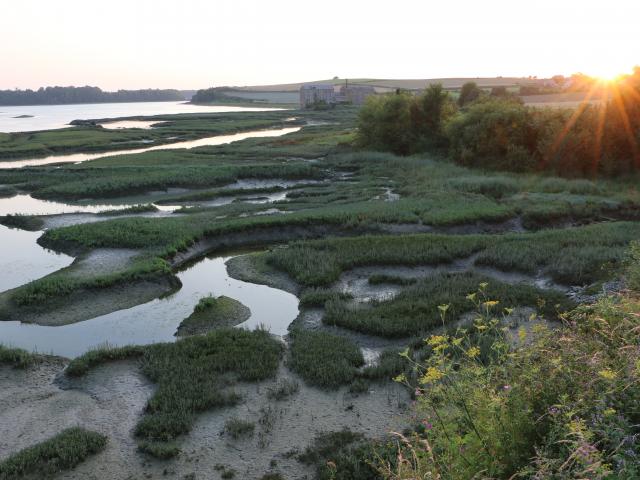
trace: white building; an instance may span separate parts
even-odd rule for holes
[[[341,87],[337,93],[336,88],[333,84],[305,84],[300,89],[300,104],[302,108],[306,108],[312,105],[320,103],[330,105],[341,103],[347,103],[356,105],[360,105],[364,104],[367,97],[376,93],[375,89],[371,86],[359,85],[351,85],[347,83]]]
[[[370,86],[349,85],[345,85],[340,88],[340,94],[345,100],[343,101],[356,105],[361,105],[365,103],[367,97],[376,93],[374,88]]]
[[[304,108],[314,104],[323,103],[329,105],[336,103],[336,95],[334,86],[331,84],[305,84],[300,89],[300,105]]]

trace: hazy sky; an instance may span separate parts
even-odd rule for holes
[[[454,1],[408,0],[379,1],[317,0],[180,0],[0,0],[0,88],[33,88],[49,85],[97,85],[104,89],[133,88],[199,88],[211,86],[280,83],[339,77],[413,78],[550,75],[580,72],[610,76],[640,63],[640,41],[636,33],[640,9],[639,0],[458,0]]]

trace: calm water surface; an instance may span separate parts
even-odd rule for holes
[[[40,158],[10,161],[0,161],[0,169],[13,168],[19,168],[27,166],[38,166],[56,163],[77,163],[109,156],[139,153],[150,151],[172,149],[189,149],[204,146],[210,146],[226,144],[250,138],[269,137],[275,137],[299,131],[302,127],[290,127],[285,128],[255,131],[225,135],[219,135],[203,138],[197,140],[185,141],[147,147],[141,146],[141,148],[98,153],[81,153],[62,155],[54,155]]]
[[[0,342],[32,351],[55,354],[72,358],[85,352],[89,349],[104,345],[120,346],[134,344],[146,344],[175,340],[174,334],[181,321],[191,314],[199,299],[207,295],[225,295],[241,302],[251,310],[251,317],[240,326],[251,329],[264,324],[274,335],[286,335],[288,326],[298,314],[298,298],[292,294],[266,286],[239,281],[229,277],[225,263],[230,257],[205,258],[204,260],[177,274],[183,285],[181,289],[170,296],[128,309],[115,312],[86,321],[65,326],[49,327],[21,323],[17,321],[0,322]]]
[[[97,119],[136,116],[145,116],[167,114],[190,113],[211,113],[265,111],[274,109],[255,107],[213,106],[201,106],[180,102],[165,102],[106,103],[92,104],[20,106],[0,106],[0,132],[16,132],[55,129],[68,127],[69,122],[78,119]],[[22,115],[29,115],[31,118],[14,118]]]

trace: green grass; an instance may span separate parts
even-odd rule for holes
[[[99,212],[98,215],[107,216],[113,216],[134,214],[145,213],[158,212],[159,210],[155,205],[151,204],[141,204],[135,205],[122,209],[114,210],[110,210]]]
[[[0,462],[0,480],[8,480],[38,478],[49,478],[61,472],[72,469],[92,455],[96,454],[103,450],[107,442],[107,438],[100,434],[77,427],[73,427],[63,431],[51,438],[43,442],[12,455]]]
[[[38,361],[39,357],[22,349],[8,347],[0,344],[0,365],[8,365],[17,368],[23,369],[32,365]]]
[[[519,306],[539,307],[548,318],[556,318],[556,310],[565,311],[574,305],[563,294],[537,288],[522,284],[510,285],[473,273],[445,273],[423,281],[404,290],[391,300],[373,302],[364,306],[350,307],[343,302],[335,301],[327,303],[326,311],[323,322],[329,325],[335,325],[359,332],[385,337],[409,337],[423,334],[442,324],[438,306],[449,305],[446,321],[455,321],[464,313],[475,310],[474,304],[465,298],[467,294],[475,292],[481,283],[489,283],[486,292],[488,299],[500,298],[504,308],[512,308]]]
[[[191,430],[196,415],[200,412],[237,403],[240,397],[231,388],[236,381],[258,381],[273,376],[278,368],[283,346],[267,332],[262,330],[250,331],[225,327],[202,336],[189,337],[172,343],[155,344],[142,347],[125,347],[118,349],[92,351],[73,360],[66,371],[70,375],[82,375],[99,364],[117,359],[139,357],[141,371],[158,386],[134,431],[136,437],[146,446],[144,450],[151,454],[165,451],[157,442],[171,443]]]
[[[297,330],[292,333],[291,356],[289,364],[290,368],[297,373],[309,384],[328,389],[334,389],[353,380],[357,374],[357,369],[363,365],[364,361],[361,351],[354,343],[343,337],[323,332]]]
[[[48,301],[58,301],[62,298],[80,291],[88,291],[106,288],[119,284],[145,280],[150,281],[162,279],[168,280],[171,284],[176,284],[177,280],[173,276],[167,262],[159,258],[142,258],[133,262],[129,268],[118,272],[91,276],[81,276],[73,274],[73,267],[69,267],[23,285],[11,294],[10,298],[13,303],[19,307],[26,307],[41,308],[42,303]]]
[[[567,229],[542,231],[533,233],[494,235],[451,235],[421,234],[397,236],[385,235],[292,242],[287,249],[275,249],[265,254],[268,264],[287,273],[303,286],[326,286],[337,280],[342,272],[358,267],[376,265],[399,265],[410,266],[443,264],[467,257],[475,253],[479,254],[476,263],[504,270],[535,274],[539,271],[551,276],[556,281],[569,284],[584,284],[610,277],[621,268],[629,242],[640,237],[640,222],[612,222],[601,224]]]

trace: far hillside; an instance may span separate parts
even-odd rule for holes
[[[488,88],[496,86],[514,87],[522,85],[528,85],[535,86],[544,82],[543,80],[534,78],[518,77],[480,77],[476,78],[444,78],[422,79],[372,79],[368,78],[354,79],[348,79],[350,84],[365,85],[372,86],[381,92],[387,91],[399,88],[411,90],[416,89],[422,89],[431,84],[441,83],[445,89],[460,89],[462,85],[470,81],[474,82],[480,87]],[[344,84],[346,80],[341,78],[336,78],[328,80],[319,80],[285,84],[253,86],[237,87],[238,90],[273,92],[285,92],[298,91],[302,85],[306,84],[329,83],[336,85]]]

